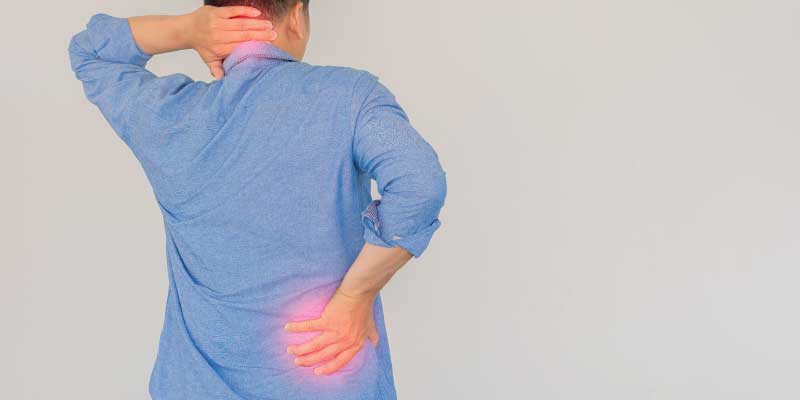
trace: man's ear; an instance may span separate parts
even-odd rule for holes
[[[305,39],[307,33],[305,16],[305,12],[303,8],[303,2],[298,1],[292,8],[288,13],[287,18],[288,23],[288,27],[292,34],[297,36],[300,39]]]

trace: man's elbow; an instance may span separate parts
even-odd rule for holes
[[[86,64],[95,58],[92,52],[88,51],[84,43],[89,39],[86,36],[86,31],[82,31],[74,35],[71,39],[68,46],[68,53],[72,70],[77,74],[81,71]]]
[[[422,202],[431,208],[440,209],[444,204],[447,193],[446,175],[443,169],[438,164],[435,168],[431,168],[425,175],[418,194]]]

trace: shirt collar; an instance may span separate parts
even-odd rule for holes
[[[232,69],[246,60],[251,58],[260,59],[267,59],[289,61],[297,61],[295,58],[276,46],[270,43],[258,41],[249,41],[240,44],[235,47],[231,53],[223,62],[223,68],[226,74]]]

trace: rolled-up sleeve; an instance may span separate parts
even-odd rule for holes
[[[440,226],[439,214],[446,197],[446,184],[445,173],[433,148],[411,125],[407,116],[391,92],[372,75],[366,74],[361,83],[365,93],[356,122],[353,148],[355,165],[376,182],[381,198],[372,201],[362,213],[365,241],[383,247],[403,247],[417,258],[425,251],[434,233]]]

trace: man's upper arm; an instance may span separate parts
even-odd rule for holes
[[[365,95],[355,97],[361,99],[353,139],[353,155],[356,166],[375,180],[382,199],[374,201],[364,212],[365,241],[385,247],[403,247],[417,257],[423,253],[440,223],[438,216],[446,195],[445,173],[433,148],[411,125],[405,112],[397,102],[393,94],[372,75],[366,74],[357,85]]]
[[[82,83],[87,98],[99,108],[117,134],[132,147],[137,142],[134,136],[139,125],[151,129],[169,120],[166,116],[184,114],[186,108],[197,104],[197,99],[208,91],[208,83],[194,81],[184,74],[175,74],[159,78],[144,67],[152,56],[140,50],[134,39],[127,19],[97,13],[90,20],[85,30],[75,35],[70,42],[69,51],[73,71]]]

